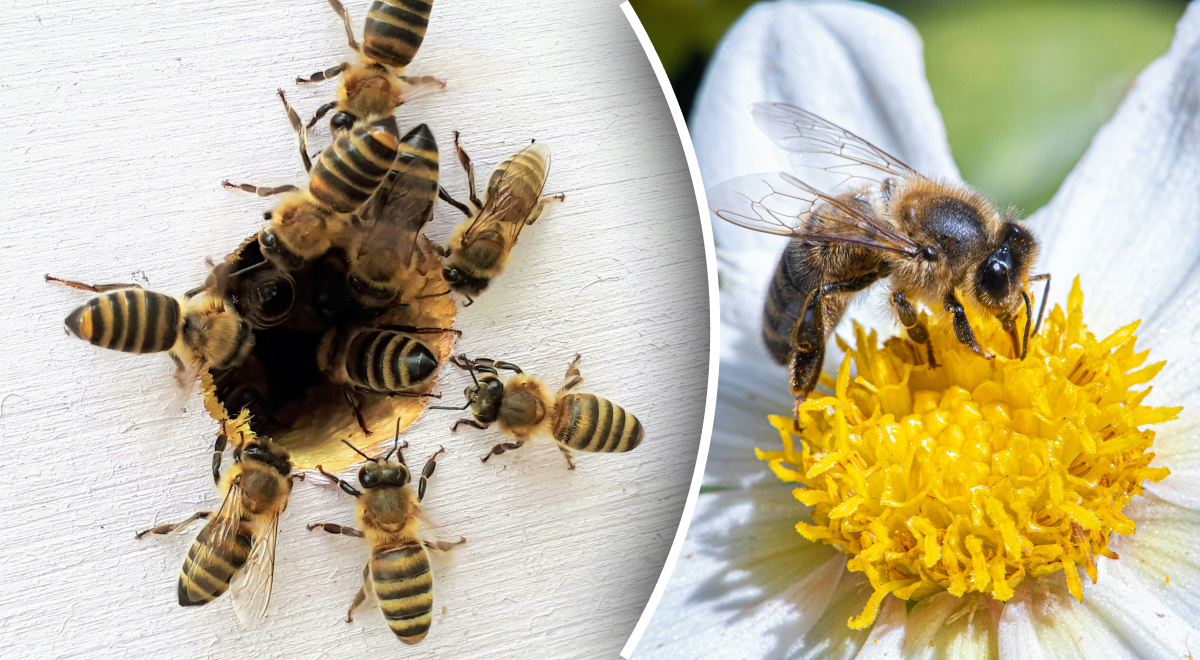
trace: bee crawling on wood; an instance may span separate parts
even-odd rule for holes
[[[576,469],[570,450],[594,453],[630,452],[642,441],[644,433],[641,423],[634,415],[609,400],[592,394],[572,392],[583,380],[577,365],[581,357],[577,354],[568,367],[564,383],[557,393],[551,394],[540,380],[526,374],[514,364],[490,359],[469,359],[463,354],[451,359],[454,364],[470,373],[474,383],[465,389],[466,404],[460,408],[435,406],[430,409],[471,409],[472,419],[459,419],[452,427],[453,432],[462,424],[485,430],[493,423],[498,423],[501,431],[514,440],[495,445],[481,460],[486,463],[492,456],[520,448],[534,435],[544,433],[553,437],[571,469]],[[506,370],[515,373],[506,383],[500,380],[497,370]]]

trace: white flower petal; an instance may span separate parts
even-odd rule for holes
[[[1063,300],[1072,276],[1081,273],[1090,325],[1105,334],[1139,317],[1153,324],[1159,315],[1170,316],[1176,311],[1164,304],[1176,294],[1182,281],[1200,265],[1200,116],[1200,6],[1193,4],[1181,19],[1169,51],[1144,70],[1111,121],[1100,132],[1051,202],[1030,219],[1031,226],[1043,237],[1047,250],[1041,262],[1059,280],[1056,299]]]
[[[795,522],[806,516],[807,509],[795,501],[787,488],[712,493],[701,496],[683,551],[656,613],[635,651],[634,658],[703,658],[720,648],[736,648],[745,659],[779,657],[820,620],[832,598],[854,580],[844,571],[845,556],[828,547],[807,542],[794,529]]]
[[[905,601],[892,597],[886,597],[877,620],[859,653],[855,656],[855,660],[900,660],[903,656],[903,647],[906,633],[907,613]]]
[[[1200,512],[1175,505],[1152,495],[1136,498],[1123,512],[1136,521],[1136,533],[1128,537],[1113,537],[1112,547],[1120,556],[1119,563],[1138,576],[1141,583],[1139,589],[1148,591],[1194,627],[1200,625]],[[1196,638],[1197,648],[1200,649],[1200,638]]]
[[[770,370],[749,368],[743,363],[730,364],[722,361],[718,381],[719,395],[717,399],[710,450],[704,477],[704,486],[747,487],[759,484],[771,489],[777,489],[782,485],[770,472],[766,463],[757,458],[754,449],[777,450],[781,448],[779,432],[768,422],[768,415],[789,415],[791,410],[786,378],[764,388],[760,375],[771,373]]]
[[[1172,610],[1170,606],[1158,598],[1124,561],[1111,561],[1105,558],[1097,558],[1098,582],[1094,585],[1085,579],[1084,606],[1102,618],[1109,629],[1119,637],[1141,658],[1181,658],[1190,653],[1193,642],[1200,650],[1200,633]]]
[[[1018,586],[1015,593],[1004,605],[998,627],[998,643],[999,657],[1004,660],[1048,660],[1047,655],[1043,650],[1032,615],[1032,592],[1033,580],[1026,580]]]
[[[1105,621],[1071,596],[1068,592],[1063,574],[1059,572],[1051,576],[1023,582],[1004,611],[1000,632],[1001,658],[1015,660],[1027,657],[1020,653],[1020,646],[1007,646],[1012,640],[1011,636],[1006,640],[1005,621],[1012,621],[1014,628],[1028,627],[1036,632],[1041,651],[1045,660],[1123,660],[1136,657],[1133,651],[1109,629]],[[1030,596],[1027,609],[1019,602],[1014,603],[1023,593]],[[1029,617],[1029,625],[1018,619]],[[1011,615],[1007,607],[1014,607]],[[1010,629],[1009,634],[1020,634]],[[1017,652],[1006,652],[1006,648]]]
[[[947,592],[941,592],[923,599],[914,606],[908,616],[908,633],[905,640],[905,658],[912,660],[920,659],[951,658],[967,660],[993,658],[997,653],[997,627],[1002,605],[990,597],[981,597],[977,594],[961,598],[953,596]]]

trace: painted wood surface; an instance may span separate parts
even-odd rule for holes
[[[215,425],[204,413],[197,394],[176,389],[169,359],[105,352],[63,334],[62,319],[87,296],[42,282],[44,273],[93,281],[137,281],[165,292],[180,293],[204,279],[206,257],[219,258],[259,228],[268,201],[220,187],[222,178],[268,183],[304,182],[292,134],[274,92],[280,86],[305,116],[335,93],[335,83],[301,88],[291,81],[348,57],[340,21],[322,0],[98,3],[16,0],[0,12],[5,74],[0,80],[0,347],[0,586],[0,656],[73,658],[199,657],[312,658],[326,657],[615,658],[651,592],[677,526],[696,454],[706,382],[708,310],[699,216],[678,138],[650,66],[615,2],[436,0],[427,40],[409,72],[448,79],[448,91],[402,108],[401,126],[427,121],[440,142],[445,187],[462,196],[466,180],[453,158],[452,132],[458,129],[482,173],[534,137],[552,147],[554,160],[547,191],[567,193],[567,202],[524,233],[506,274],[459,318],[463,351],[512,360],[557,385],[573,353],[581,353],[585,389],[611,398],[640,416],[647,430],[645,443],[631,455],[580,456],[573,474],[548,440],[482,465],[477,458],[501,438],[497,432],[448,432],[456,413],[430,410],[408,433],[410,463],[419,463],[441,444],[447,448],[426,498],[431,537],[469,540],[448,557],[433,559],[437,585],[433,629],[424,643],[408,648],[393,638],[376,608],[343,623],[367,550],[357,539],[304,531],[308,521],[353,522],[351,498],[311,483],[298,484],[280,530],[274,598],[264,626],[241,631],[227,601],[185,610],[175,603],[175,578],[194,533],[136,541],[134,531],[218,504],[207,466]],[[444,239],[458,213],[440,202],[430,233]],[[443,373],[440,389],[453,401],[468,381],[461,373]],[[368,2],[356,0],[348,4],[359,30]],[[319,145],[329,139],[323,125],[312,138]]]

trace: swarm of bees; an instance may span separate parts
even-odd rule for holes
[[[958,292],[964,293],[966,304],[994,316],[1011,337],[1013,358],[1025,359],[1030,335],[1040,328],[1051,275],[1029,275],[1039,249],[1037,238],[1016,217],[1016,210],[998,211],[989,200],[965,185],[947,183],[922,175],[901,160],[847,130],[801,108],[781,103],[756,103],[751,111],[759,128],[789,154],[793,166],[821,169],[843,177],[844,191],[836,193],[822,191],[790,173],[754,174],[728,180],[709,191],[710,207],[719,218],[754,231],[790,237],[769,286],[763,314],[763,341],[775,361],[789,368],[792,393],[799,403],[815,388],[823,366],[826,342],[853,297],[881,280],[889,279],[891,309],[913,342],[927,347],[928,365],[937,367],[927,331],[913,304],[919,303],[949,315],[957,340],[984,358],[995,358],[978,344]],[[1034,281],[1046,281],[1037,320],[1034,324],[1028,287]],[[1026,320],[1019,337],[1018,319],[1023,307]]]
[[[223,181],[223,186],[279,199],[264,215],[264,227],[211,268],[205,283],[179,297],[146,290],[135,284],[89,284],[47,276],[47,280],[97,294],[66,317],[66,332],[100,347],[130,353],[168,353],[182,387],[199,381],[207,412],[220,424],[210,469],[223,503],[217,511],[199,511],[179,523],[154,526],[136,536],[173,534],[205,519],[184,561],[176,589],[180,606],[204,605],[229,591],[239,620],[252,626],[265,616],[271,592],[277,528],[295,482],[317,473],[357,500],[358,528],[322,521],[307,528],[366,539],[370,546],[362,584],[347,615],[373,595],[392,632],[405,643],[417,643],[429,633],[433,604],[433,581],[427,549],[445,553],[466,541],[432,541],[421,536],[421,504],[443,446],[428,457],[414,491],[400,436],[426,408],[470,410],[472,418],[457,421],[485,430],[493,422],[512,440],[495,445],[482,460],[519,448],[536,434],[551,436],[573,470],[572,452],[609,453],[632,451],[643,439],[643,427],[634,415],[606,399],[574,390],[582,382],[576,354],[557,394],[510,362],[454,354],[461,332],[453,327],[460,299],[466,308],[500,276],[523,228],[539,219],[565,195],[542,195],[550,170],[550,149],[533,141],[494,168],[482,199],[478,196],[473,163],[454,132],[455,151],[467,179],[467,203],[458,201],[440,185],[438,147],[431,129],[423,123],[402,131],[394,113],[409,100],[446,88],[442,79],[404,75],[424,37],[432,5],[422,0],[374,0],[358,44],[347,9],[337,0],[327,0],[343,20],[350,47],[360,59],[296,81],[310,83],[339,78],[337,100],[321,106],[306,125],[281,91],[277,92],[297,137],[308,184],[268,186]],[[471,377],[464,406],[429,406],[443,364],[464,369]],[[443,247],[425,236],[439,197],[464,214]],[[309,153],[307,130],[332,110],[330,144],[313,157]],[[334,474],[361,460],[356,486]],[[391,449],[374,458],[363,450],[384,445],[391,430]],[[222,472],[225,453],[232,448],[232,465]],[[505,383],[497,370],[515,373]]]

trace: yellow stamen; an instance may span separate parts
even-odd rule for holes
[[[1008,333],[991,317],[970,318],[979,343],[998,357],[988,361],[959,343],[948,324],[926,318],[938,368],[928,367],[925,347],[894,337],[878,348],[876,336],[855,325],[856,348],[848,349],[836,380],[822,379],[836,395],[818,395],[798,405],[795,419],[771,417],[784,443],[781,451],[756,451],[780,480],[801,484],[793,494],[811,509],[810,520],[797,523],[796,530],[808,540],[831,545],[848,554],[847,569],[866,574],[875,592],[862,612],[847,623],[854,629],[872,626],[887,593],[913,601],[943,590],[959,596],[975,591],[1006,601],[1023,578],[1047,576],[1064,568],[1070,594],[1083,600],[1079,566],[1096,582],[1095,556],[1118,558],[1107,546],[1110,533],[1134,534],[1134,522],[1120,513],[1147,480],[1158,481],[1169,474],[1168,468],[1150,468],[1154,432],[1138,428],[1176,418],[1182,409],[1141,405],[1149,389],[1131,390],[1156,376],[1165,362],[1140,368],[1150,352],[1134,350],[1136,322],[1099,341],[1082,324],[1082,294],[1077,277],[1068,298],[1068,312],[1056,306],[1031,342],[1026,360],[1015,359]]]

